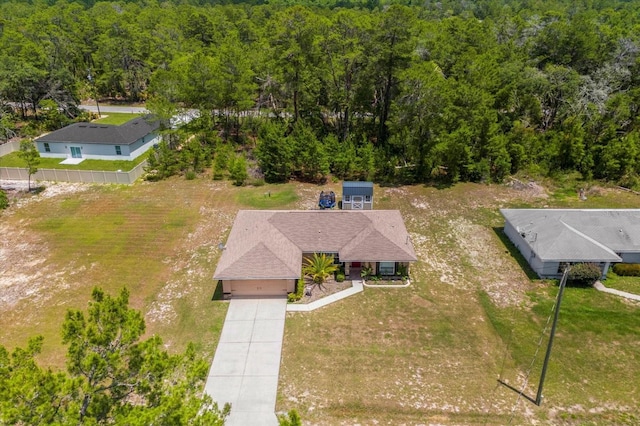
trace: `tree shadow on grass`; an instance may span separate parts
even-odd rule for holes
[[[520,266],[523,271],[530,280],[538,280],[540,279],[533,269],[530,266],[526,260],[522,255],[516,246],[515,246],[504,232],[504,227],[492,227],[494,232],[502,242],[507,252],[509,252],[516,261]]]
[[[224,300],[223,286],[221,280],[218,280],[211,300],[213,301],[217,301]]]

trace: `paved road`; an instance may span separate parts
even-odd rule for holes
[[[276,398],[287,302],[287,298],[269,299],[231,299],[229,308],[218,345],[204,390],[222,407],[227,401],[232,404],[231,413],[225,424],[229,426],[277,426],[278,422],[275,413]]]
[[[107,113],[111,112],[116,113],[129,113],[136,114],[148,112],[145,107],[118,106],[100,105],[100,113]],[[97,107],[94,103],[93,105],[79,105],[79,108],[89,111],[97,113]]]

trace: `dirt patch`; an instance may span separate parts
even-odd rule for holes
[[[67,288],[67,278],[69,274],[79,272],[68,269],[62,269],[57,265],[49,264],[47,255],[49,248],[43,239],[33,232],[29,232],[29,222],[25,219],[18,219],[18,226],[11,226],[8,221],[0,222],[0,282],[0,311],[6,311],[16,306],[21,300],[28,299],[36,307],[44,306],[50,295],[46,288]],[[75,183],[49,183],[41,184],[46,188],[38,193],[28,193],[28,182],[4,180],[0,182],[0,187],[7,192],[10,200],[10,207],[2,212],[2,216],[9,217],[15,215],[22,207],[58,196],[78,193],[88,189],[88,185]]]
[[[538,183],[534,181],[524,182],[515,178],[511,178],[509,182],[505,184],[506,186],[519,192],[528,197],[541,198],[548,198],[549,196],[545,188]]]

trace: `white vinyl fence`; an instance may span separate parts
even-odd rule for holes
[[[145,160],[139,164],[133,169],[127,172],[117,171],[96,171],[61,169],[40,169],[32,176],[32,180],[39,181],[98,183],[131,184],[143,175],[147,161]],[[28,173],[26,168],[0,167],[0,180],[28,180]],[[19,142],[12,142],[0,145],[0,156],[8,154],[19,149]]]
[[[17,141],[13,141],[2,144],[0,144],[0,157],[8,154],[15,151],[18,151],[20,146],[20,142],[16,140]]]
[[[40,169],[32,176],[32,180],[37,181],[78,182],[89,183],[103,183],[126,184],[131,184],[137,180],[144,172],[144,167],[148,162],[145,160],[130,171],[126,172],[118,171],[92,171],[80,170],[58,169]],[[28,180],[28,173],[26,168],[14,168],[0,167],[0,179],[5,180]]]

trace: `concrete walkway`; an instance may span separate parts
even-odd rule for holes
[[[227,402],[232,403],[231,414],[225,423],[229,426],[278,426],[275,409],[281,353],[287,304],[287,298],[267,299],[234,299],[230,301],[229,308],[218,345],[204,390],[222,407]]]
[[[363,282],[358,280],[354,280],[351,287],[310,303],[306,304],[288,304],[286,308],[287,312],[309,312],[332,303],[363,291]]]
[[[640,301],[640,295],[635,294],[622,291],[614,289],[608,288],[598,281],[593,285],[597,290],[629,299],[633,300]]]

